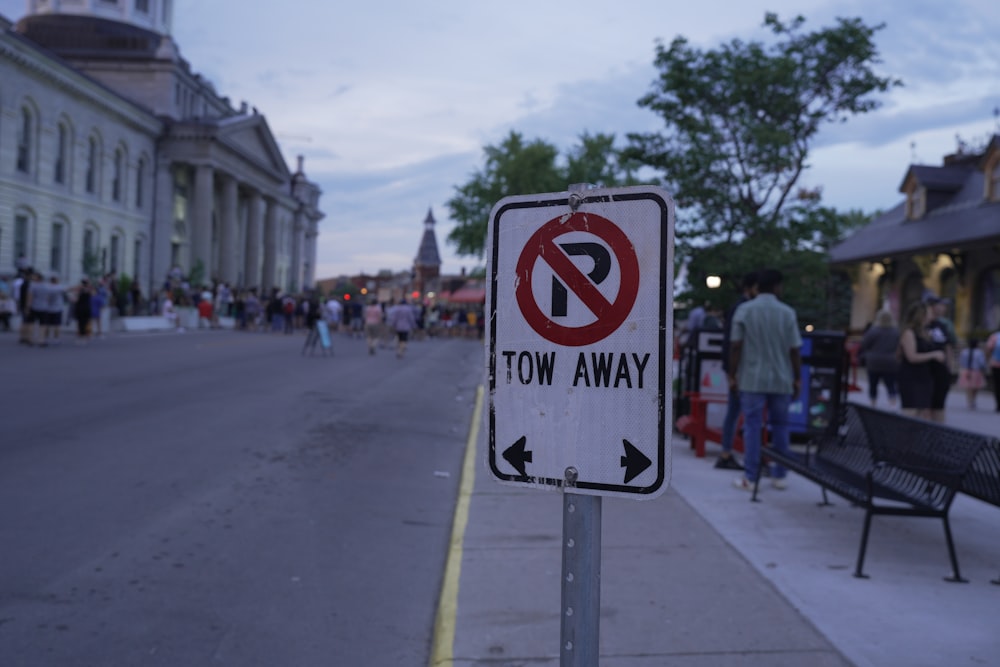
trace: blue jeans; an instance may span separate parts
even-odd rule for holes
[[[790,455],[790,436],[788,422],[788,410],[792,395],[750,392],[741,392],[740,401],[744,417],[744,458],[745,476],[748,481],[754,482],[758,479],[760,466],[762,440],[763,412],[766,405],[771,435],[772,448],[786,455]],[[772,474],[777,478],[784,478],[785,469],[775,464]]]
[[[736,428],[740,412],[740,394],[737,389],[729,388],[726,412],[723,422],[722,427],[721,445],[724,453],[728,453],[732,452]]]

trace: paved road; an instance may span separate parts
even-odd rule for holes
[[[361,341],[336,337],[334,358],[301,357],[302,338],[228,332],[191,332],[184,334],[117,336],[82,347],[28,349],[16,345],[12,336],[0,339],[2,434],[0,448],[0,663],[5,667],[100,665],[261,665],[420,665],[428,663],[433,622],[481,358],[481,345],[461,339],[413,344],[403,361],[386,352],[369,358]]]

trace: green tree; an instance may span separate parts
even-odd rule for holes
[[[489,215],[494,204],[505,196],[564,191],[572,183],[590,183],[595,185],[614,186],[635,183],[636,163],[623,161],[614,146],[615,135],[582,133],[578,144],[569,149],[562,160],[555,146],[539,138],[527,143],[520,133],[513,131],[498,145],[484,148],[484,165],[466,184],[454,187],[456,194],[446,203],[452,219],[458,223],[447,238],[455,245],[458,254],[482,257],[485,246]]]
[[[660,74],[651,91],[638,102],[664,119],[665,133],[628,134],[629,145],[622,157],[655,169],[678,203],[677,234],[678,256],[691,261],[692,274],[720,274],[735,285],[743,273],[769,264],[783,270],[793,283],[829,282],[824,256],[826,248],[859,221],[856,213],[843,215],[820,206],[821,190],[804,190],[797,185],[808,164],[809,150],[822,126],[879,108],[876,95],[900,84],[898,80],[877,75],[873,67],[880,62],[873,36],[885,26],[868,27],[859,19],[838,19],[835,26],[805,33],[801,15],[787,25],[768,12],[763,23],[775,36],[769,43],[734,40],[711,51],[694,48],[681,36],[666,46],[658,44],[655,63]],[[794,302],[786,284],[788,300],[801,309],[804,304]],[[800,298],[823,292],[818,286]],[[699,290],[697,275],[691,279],[693,290]],[[820,273],[799,274],[806,269]]]

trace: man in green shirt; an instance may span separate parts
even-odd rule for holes
[[[799,394],[801,366],[800,348],[802,343],[795,311],[781,300],[783,277],[779,270],[767,269],[758,275],[758,296],[735,310],[730,345],[729,384],[740,392],[740,403],[744,416],[744,474],[733,481],[737,488],[751,491],[759,476],[763,418],[765,406],[774,449],[788,454],[790,440],[788,412],[791,399]],[[785,488],[784,469],[776,465],[772,482],[776,488]]]

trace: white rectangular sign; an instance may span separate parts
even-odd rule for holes
[[[487,248],[487,340],[489,469],[500,482],[557,489],[572,481],[575,493],[643,498],[655,497],[666,489],[670,470],[674,207],[671,197],[659,187],[641,186],[507,197],[496,204],[490,215]]]

